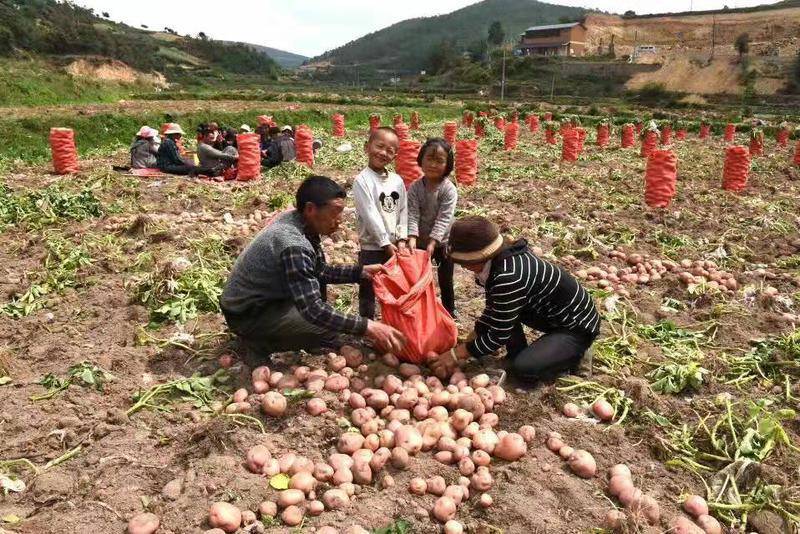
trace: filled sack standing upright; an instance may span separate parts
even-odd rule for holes
[[[436,295],[433,272],[430,256],[427,251],[415,250],[409,254],[393,256],[384,266],[383,270],[374,277],[374,290],[381,307],[382,321],[404,333],[408,342],[402,353],[397,355],[400,360],[417,364],[424,363],[431,352],[439,354],[452,348],[457,343],[457,326]]]

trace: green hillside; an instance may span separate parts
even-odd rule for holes
[[[303,64],[309,57],[265,46],[248,43],[241,43],[259,52],[268,56],[277,62],[282,67],[288,69],[293,69]]]
[[[228,44],[209,39],[202,34],[196,38],[181,36],[168,28],[161,32],[135,28],[108,20],[106,14],[96,14],[93,10],[54,0],[0,0],[0,56],[28,58],[32,54],[52,60],[62,58],[89,57],[93,58],[102,57],[121,61],[133,68],[146,73],[156,71],[166,76],[170,82],[182,82],[204,76],[215,78],[229,74],[245,75],[276,79],[281,69],[273,59],[242,44]]]
[[[529,26],[576,20],[585,14],[585,9],[544,3],[533,0],[486,0],[445,15],[407,20],[367,35],[315,58],[311,61],[326,61],[336,64],[366,64],[374,67],[410,70],[419,70],[429,67],[431,52],[443,41],[452,41],[457,48],[466,49],[479,47],[482,40],[486,39],[488,27],[494,21],[500,21],[506,33],[506,39],[513,39]]]

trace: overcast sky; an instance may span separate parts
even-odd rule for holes
[[[373,0],[165,0],[139,0],[124,2],[117,0],[75,0],[76,4],[93,8],[99,13],[107,10],[113,20],[135,26],[145,24],[151,29],[163,29],[166,25],[181,34],[195,35],[201,31],[216,39],[241,41],[273,47],[309,56],[314,56],[402,20],[447,13],[474,3],[476,0],[403,0],[396,2]],[[773,3],[777,0],[663,0],[655,2],[643,2],[639,0],[558,0],[550,3],[591,8],[620,13],[630,9],[640,13],[717,9],[726,4],[731,8]]]

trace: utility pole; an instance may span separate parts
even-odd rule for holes
[[[503,54],[502,67],[501,90],[501,102],[504,102],[505,93],[506,79],[506,48],[504,43],[503,46]]]
[[[556,74],[554,70],[551,83],[550,100],[551,104],[552,103],[554,98],[554,91]]]
[[[710,60],[713,60],[715,52],[715,15],[712,15],[712,36],[711,49],[711,53]]]

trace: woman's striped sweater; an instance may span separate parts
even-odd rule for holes
[[[561,268],[539,258],[530,251],[527,241],[521,239],[492,259],[492,265],[486,285],[486,306],[475,327],[476,337],[467,347],[471,355],[479,357],[495,352],[509,341],[517,324],[521,322],[545,333],[560,330],[583,334],[592,339],[599,333],[600,317],[589,293],[568,273]]]

